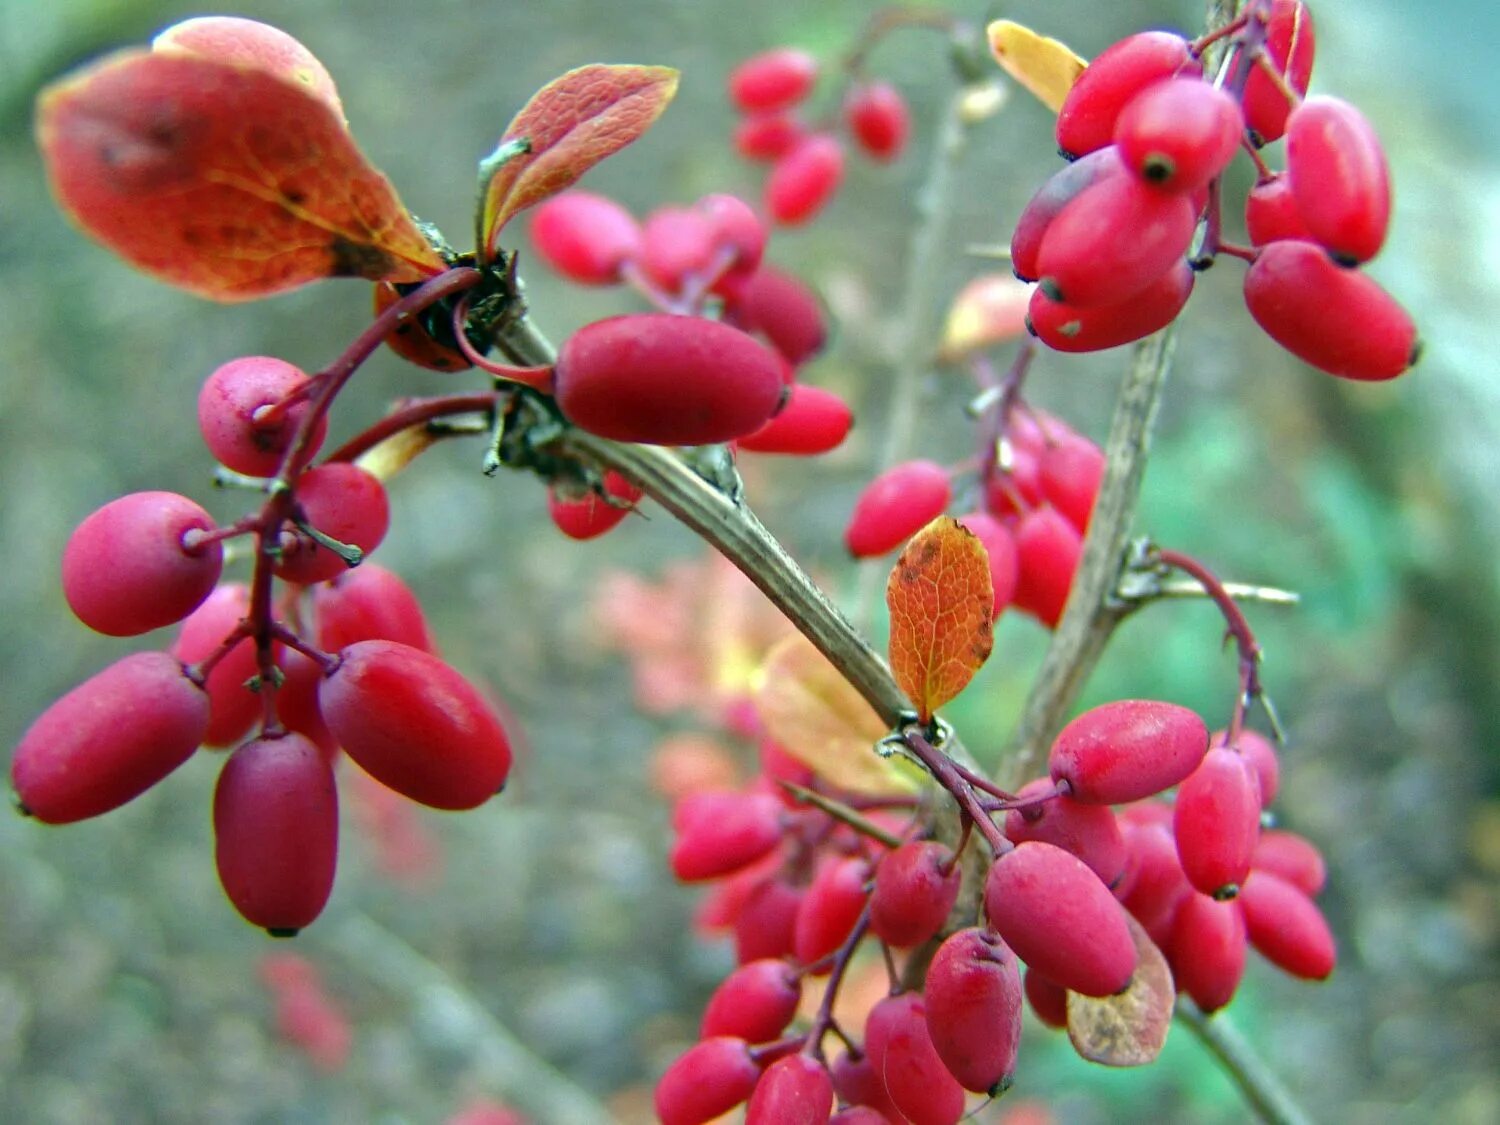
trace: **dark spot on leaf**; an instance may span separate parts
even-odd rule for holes
[[[335,234],[329,245],[332,263],[330,276],[355,276],[378,279],[390,272],[394,264],[390,255],[377,247],[367,243],[354,242]]]

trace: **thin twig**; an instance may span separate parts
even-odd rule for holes
[[[1188,1028],[1213,1055],[1228,1077],[1236,1084],[1245,1100],[1261,1119],[1271,1125],[1311,1125],[1312,1120],[1223,1012],[1210,1017],[1189,1000],[1179,997],[1176,1008],[1176,1018]]]

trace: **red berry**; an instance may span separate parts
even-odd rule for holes
[[[729,252],[728,263],[713,287],[716,292],[735,292],[759,269],[768,237],[766,226],[748,203],[736,196],[725,193],[713,193],[698,200],[694,207],[709,219],[712,228],[715,253],[721,258]]]
[[[847,403],[833,392],[805,384],[793,384],[780,410],[760,429],[736,441],[737,448],[748,452],[800,455],[814,455],[828,452],[841,444],[853,425],[853,414]]]
[[[993,596],[993,612],[996,617],[1013,601],[1019,575],[1019,562],[1016,542],[1012,531],[992,515],[982,511],[970,513],[959,518],[958,522],[978,538],[985,549],[991,577]]]
[[[747,1108],[745,1125],[824,1125],[829,1119],[834,1105],[834,1090],[828,1071],[822,1064],[801,1053],[782,1057],[766,1069],[756,1086]]]
[[[1022,983],[1016,958],[1001,939],[979,927],[957,931],[942,942],[928,968],[925,985],[927,1026],[934,1047],[943,1064],[965,1089],[994,1096],[1010,1086],[1022,1028]]]
[[[893,1119],[875,1108],[865,1105],[851,1105],[841,1110],[828,1119],[830,1125],[891,1125]]]
[[[862,149],[871,157],[880,161],[892,161],[900,156],[909,138],[911,125],[910,111],[904,98],[894,86],[883,81],[852,86],[845,102],[844,113],[851,132]]]
[[[869,863],[858,857],[841,857],[827,859],[819,867],[803,898],[797,914],[793,937],[793,953],[802,965],[812,965],[838,950],[848,938],[860,916],[869,897],[865,887],[870,875]]]
[[[882,858],[876,870],[874,889],[871,896],[871,931],[887,944],[904,948],[918,945],[935,936],[946,921],[957,899],[962,875],[949,846],[933,841],[916,841],[903,844],[889,852]]]
[[[1065,206],[1047,228],[1038,250],[1036,266],[1049,297],[1079,307],[1114,304],[1134,295],[1168,272],[1187,250],[1197,224],[1197,210],[1188,195],[1159,191],[1132,176],[1112,176],[1096,181]]]
[[[796,147],[775,162],[765,186],[766,208],[774,220],[783,225],[799,225],[809,220],[823,208],[836,192],[842,180],[844,168],[844,151],[842,143],[836,138],[825,134],[813,134],[798,143]]]
[[[1239,149],[1244,127],[1240,106],[1232,94],[1197,77],[1180,77],[1156,83],[1133,98],[1118,116],[1113,137],[1127,166],[1145,180],[1174,192],[1191,192],[1205,186],[1227,166]]]
[[[324,675],[321,665],[295,648],[285,647],[277,655],[277,666],[283,674],[283,681],[276,691],[275,701],[278,720],[289,730],[305,736],[311,741],[331,760],[338,752],[337,743],[323,719],[316,695]]]
[[[734,146],[741,156],[749,160],[773,161],[790,152],[806,135],[806,126],[792,113],[774,111],[754,114],[743,119],[737,124],[733,136]]]
[[[1073,799],[1096,804],[1116,804],[1141,799],[1159,793],[1181,782],[1198,767],[1208,749],[1208,732],[1201,718],[1191,710],[1170,703],[1145,700],[1123,700],[1098,706],[1073,719],[1058,735],[1049,752],[1049,768],[1053,780],[1067,780]]]
[[[1026,998],[1038,1020],[1046,1026],[1056,1029],[1067,1027],[1067,990],[1048,979],[1033,969],[1027,968],[1024,975],[1023,987]]]
[[[501,789],[510,768],[511,754],[508,739],[495,713],[480,693],[454,669],[427,652],[393,641],[369,640],[354,643],[342,651],[339,663],[319,689],[319,706],[330,730],[352,760],[381,783],[412,800],[435,808],[458,809],[477,807]]]
[[[868,484],[858,498],[844,534],[846,549],[856,558],[876,557],[890,552],[944,511],[951,496],[951,481],[947,470],[935,462],[924,460],[902,462],[885,471]]]
[[[670,857],[673,873],[679,880],[692,881],[719,878],[755,862],[776,847],[782,836],[784,807],[778,798],[768,793],[711,790],[690,794],[679,801],[672,816],[678,833]]]
[[[636,314],[608,318],[580,328],[563,344],[556,366],[556,401],[568,419],[586,431],[619,441],[679,445],[713,444],[754,432],[770,418],[780,402],[785,387],[777,358],[745,333],[724,324],[702,318],[661,314]]]
[[[1324,979],[1332,972],[1337,958],[1334,939],[1320,910],[1302,890],[1268,871],[1255,871],[1244,885],[1238,903],[1243,910],[1250,943],[1267,959],[1290,974],[1305,979]]]
[[[1049,628],[1055,627],[1064,612],[1082,549],[1082,538],[1073,525],[1052,507],[1044,504],[1024,513],[1015,529],[1018,563],[1018,578],[1014,600],[1016,607],[1034,616]]]
[[[800,365],[821,350],[826,342],[826,331],[821,303],[809,287],[793,275],[769,265],[762,265],[737,293],[732,309],[736,322],[746,331],[762,334],[777,352],[793,365]]]
[[[1326,862],[1316,846],[1298,834],[1285,830],[1267,830],[1260,834],[1251,861],[1252,870],[1273,874],[1293,885],[1309,896],[1318,894],[1327,882]]]
[[[98,632],[113,636],[135,635],[182,620],[206,599],[217,583],[222,569],[222,547],[217,541],[198,547],[184,546],[184,536],[193,531],[208,532],[215,526],[207,512],[188,498],[169,492],[138,492],[116,499],[88,516],[70,536],[62,557],[62,586],[70,607],[82,622]]]
[[[963,1115],[965,1107],[964,1090],[946,1067],[933,1044],[928,1027],[925,999],[921,993],[909,992],[885,998],[872,1009],[866,1023],[866,1049],[872,1065],[901,1120],[917,1125],[956,1125]]]
[[[1126,825],[1124,832],[1128,855],[1128,870],[1122,886],[1128,887],[1120,897],[1123,904],[1139,922],[1158,946],[1165,945],[1177,911],[1193,891],[1181,869],[1174,838],[1167,823]],[[1171,809],[1161,806],[1169,816]]]
[[[1259,830],[1261,801],[1253,766],[1237,751],[1221,747],[1209,750],[1196,770],[1181,783],[1174,808],[1173,829],[1184,874],[1197,890],[1220,900],[1234,897],[1247,876]]]
[[[729,974],[711,996],[705,1009],[700,1029],[701,1038],[729,1035],[741,1038],[751,1043],[762,1043],[776,1039],[795,1016],[801,996],[801,979],[783,959],[768,958],[752,961],[742,965]]]
[[[1247,232],[1253,246],[1260,247],[1274,241],[1289,239],[1311,240],[1311,236],[1299,212],[1292,192],[1290,179],[1286,172],[1278,172],[1256,183],[1247,194],[1245,213]]]
[[[731,1037],[716,1037],[703,1040],[691,1047],[667,1068],[655,1088],[655,1108],[662,1125],[703,1125],[745,1101],[751,1094],[760,1076],[760,1068],[751,1057],[746,1041]]]
[[[1043,448],[1039,460],[1039,478],[1044,498],[1082,533],[1086,530],[1106,467],[1105,457],[1101,449],[1085,436],[1065,431]]]
[[[318,643],[323,650],[336,653],[359,640],[393,640],[429,652],[436,650],[418,598],[397,574],[373,563],[367,563],[316,587],[312,593]]]
[[[259,674],[257,652],[253,640],[247,637],[240,640],[214,667],[205,685],[211,703],[209,724],[202,740],[208,746],[230,746],[239,742],[262,713],[262,700],[249,686]],[[170,648],[171,655],[185,664],[197,664],[218,650],[226,639],[239,627],[249,612],[249,589],[244,583],[228,583],[218,586],[201,605],[183,621],[176,639]]]
[[[188,759],[199,746],[208,727],[209,703],[205,691],[186,677],[181,664],[165,652],[136,653],[116,662],[59,698],[34,721],[19,740],[11,766],[11,780],[23,812],[47,823],[65,823],[99,815],[126,803],[156,784]]]
[[[1197,274],[1184,259],[1179,258],[1159,277],[1134,294],[1113,303],[1085,307],[1052,300],[1040,286],[1032,292],[1027,311],[1027,326],[1032,333],[1054,350],[1069,353],[1092,352],[1131,343],[1162,329],[1176,319],[1192,293]]]
[[[1298,213],[1310,237],[1343,262],[1356,264],[1372,258],[1383,244],[1389,221],[1391,197],[1386,156],[1373,127],[1353,105],[1332,96],[1317,96],[1304,100],[1290,115],[1287,126],[1287,173]]]
[[[702,279],[708,272],[716,251],[716,228],[710,216],[697,208],[671,206],[658,208],[648,215],[643,226],[640,264],[647,277],[666,293],[676,294],[692,281]]]
[[[796,922],[804,894],[803,890],[779,878],[770,878],[764,880],[748,894],[734,922],[736,959],[741,964],[760,959],[785,957],[792,955]]]
[[[1018,218],[1011,242],[1011,265],[1016,276],[1025,281],[1036,281],[1040,276],[1037,255],[1047,229],[1063,208],[1087,188],[1105,178],[1123,175],[1126,169],[1116,146],[1110,144],[1066,165],[1052,175],[1032,197]]]
[[[555,526],[569,537],[578,540],[588,540],[602,535],[619,525],[632,511],[644,493],[616,470],[607,470],[602,481],[603,495],[593,490],[576,499],[563,499],[554,487],[549,488],[547,500],[549,514]]]
[[[366,556],[382,543],[390,523],[389,504],[384,486],[373,474],[351,463],[322,464],[303,473],[296,483],[296,502],[306,523],[328,538],[358,549]],[[345,572],[351,566],[343,557],[315,541],[303,531],[283,532],[282,555],[274,568],[277,575],[287,581],[308,584],[325,581]]]
[[[1023,961],[1063,987],[1090,996],[1114,995],[1126,988],[1135,969],[1135,948],[1123,910],[1094,872],[1078,858],[1050,844],[1028,840],[999,858],[992,866],[986,880],[984,910],[992,926]]]
[[[1264,49],[1271,66],[1297,94],[1306,94],[1315,57],[1315,30],[1310,12],[1302,0],[1272,0],[1267,24]],[[1258,144],[1268,144],[1280,138],[1286,130],[1287,120],[1292,108],[1282,90],[1261,68],[1261,63],[1251,67],[1244,89],[1242,101],[1246,123]]]
[[[1236,991],[1244,970],[1246,955],[1246,928],[1240,908],[1235,903],[1217,901],[1206,895],[1195,893],[1186,898],[1176,912],[1170,935],[1163,950],[1170,962],[1179,991],[1187,993],[1204,1012],[1213,1012],[1227,1005]]]
[[[308,377],[302,370],[277,358],[259,356],[237,358],[217,368],[204,384],[197,403],[200,429],[208,449],[220,463],[233,471],[259,477],[276,474],[284,454],[311,406],[306,399],[275,415],[270,422],[257,422],[257,414],[275,405],[306,384]],[[310,447],[314,453],[321,444],[327,428],[326,417],[318,422]]]
[[[315,744],[300,734],[291,733],[280,736],[257,738],[234,751],[220,773],[213,804],[216,864],[223,889],[245,919],[277,936],[290,936],[313,921],[322,912],[333,887],[337,857],[338,823],[337,795],[331,765]]]
[[[571,190],[549,198],[534,208],[530,224],[530,237],[537,256],[551,268],[575,283],[587,285],[610,285],[619,282],[622,264],[637,257],[641,252],[642,232],[639,224],[623,206],[604,196],[579,190]]]
[[[1118,116],[1139,93],[1156,83],[1176,75],[1201,77],[1202,63],[1190,53],[1190,45],[1182,36],[1163,31],[1146,31],[1114,43],[1091,62],[1073,84],[1060,109],[1056,124],[1056,140],[1062,152],[1077,158],[1111,144]]]
[[[1114,814],[1107,806],[1080,802],[1065,796],[1059,796],[1027,808],[1010,810],[1005,814],[1004,833],[1014,843],[1037,840],[1062,848],[1084,861],[1107,886],[1114,887],[1120,883],[1126,868],[1127,852],[1123,836]],[[1028,783],[1017,793],[1017,798],[1026,799],[1053,788],[1053,782],[1045,777]]]
[[[1233,747],[1243,754],[1253,767],[1258,781],[1262,808],[1272,805],[1279,788],[1279,761],[1276,748],[1269,739],[1253,730],[1242,729]],[[1227,731],[1218,731],[1213,734],[1210,741],[1211,748],[1226,745]]]
[[[1277,343],[1307,363],[1333,375],[1363,381],[1392,379],[1416,362],[1421,350],[1416,328],[1407,312],[1374,280],[1356,270],[1338,267],[1321,247],[1308,241],[1284,240],[1262,247],[1244,282],[1244,298],[1253,318]]]
[[[869,1109],[878,1116],[874,1119],[877,1123],[904,1123],[904,1115],[892,1102],[880,1074],[876,1072],[875,1067],[867,1052],[856,1059],[846,1052],[835,1059],[830,1068],[830,1073],[840,1101]]]
[[[743,112],[761,112],[785,109],[805,98],[817,80],[819,70],[817,60],[805,51],[782,47],[757,54],[739,64],[729,75],[728,88],[732,102]]]

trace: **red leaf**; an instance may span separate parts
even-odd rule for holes
[[[989,656],[993,638],[993,592],[986,553],[980,541],[954,519],[940,515],[912,538],[891,572],[886,593],[891,622],[889,649],[891,669],[899,686],[915,704],[922,723],[929,721],[934,711],[955,697]]]
[[[590,167],[639,138],[663,111],[677,91],[679,72],[668,67],[596,64],[573,69],[544,86],[515,117],[501,138],[501,146],[523,139],[529,141],[529,150],[505,162],[490,179],[485,192],[482,224],[484,249],[492,257],[500,229],[518,212],[573,185]]]
[[[199,295],[220,300],[248,300],[333,275],[411,282],[442,272],[447,266],[418,230],[387,180],[365,161],[332,105],[303,86],[259,69],[190,54],[131,51],[112,56],[44,90],[38,103],[37,132],[54,193],[77,224],[138,268]]]

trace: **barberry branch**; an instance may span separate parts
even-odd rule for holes
[[[1311,1125],[1311,1120],[1276,1076],[1256,1054],[1224,1012],[1210,1017],[1187,998],[1178,997],[1175,1016],[1210,1052],[1260,1118],[1271,1125]]]

